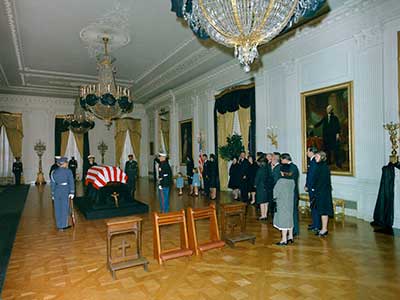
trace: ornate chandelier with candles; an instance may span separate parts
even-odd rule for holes
[[[98,83],[82,86],[80,90],[80,104],[83,108],[102,120],[104,120],[109,130],[113,120],[120,118],[123,114],[132,111],[133,105],[129,88],[118,86],[115,80],[115,69],[112,64],[115,60],[109,55],[107,45],[109,41],[108,37],[103,37],[104,47],[104,54],[99,56],[97,64],[98,70]]]
[[[226,46],[234,48],[234,54],[246,72],[250,72],[250,66],[258,56],[257,46],[266,43],[278,35],[285,27],[297,22],[299,18],[312,11],[316,10],[326,1],[322,0],[187,0],[183,8],[183,15],[190,27],[198,36],[202,38],[207,35],[216,42]]]
[[[94,128],[95,124],[93,115],[86,113],[82,107],[80,106],[79,99],[76,99],[74,106],[74,113],[66,116],[64,121],[65,125],[69,127],[70,130],[76,133],[81,134],[88,132],[89,130]]]

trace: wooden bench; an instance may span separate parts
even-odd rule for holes
[[[189,242],[190,247],[196,255],[202,254],[205,251],[213,249],[222,248],[225,246],[225,242],[220,239],[218,225],[217,221],[215,204],[211,204],[209,207],[203,208],[192,209],[190,206],[187,211]],[[210,223],[209,229],[210,235],[210,239],[207,243],[200,244],[197,237],[196,225],[196,221],[203,219],[209,219]]]
[[[340,198],[334,197],[332,198],[334,214],[335,216],[340,215],[343,217],[344,217],[345,213],[345,200]],[[306,205],[304,206],[300,206],[302,211],[307,208],[308,209],[310,209],[310,203],[309,194],[307,193],[301,193],[299,196],[299,200],[306,202]],[[338,206],[341,207],[341,211],[339,212],[338,213],[336,209]]]
[[[254,244],[256,239],[255,235],[245,233],[246,222],[245,217],[246,219],[246,211],[247,205],[242,202],[237,202],[235,203],[221,204],[221,230],[223,238],[230,247],[234,247],[236,242],[249,241]],[[239,217],[239,224],[230,224],[231,228],[231,233],[227,235],[227,230],[229,226],[229,219],[233,219],[231,218],[235,216]],[[239,225],[240,231],[239,233],[234,233],[236,225]]]
[[[126,268],[136,266],[143,265],[145,271],[147,271],[148,262],[146,258],[142,256],[142,218],[134,216],[136,217],[117,218],[106,222],[107,228],[107,265],[112,274],[114,280],[116,278],[115,271]],[[124,234],[128,234],[126,233],[131,233],[135,235],[136,239],[136,253],[132,255],[126,255],[126,248],[129,248],[131,246],[124,239],[120,247],[122,252],[122,256],[113,257],[111,251],[112,253],[112,240],[114,236]]]
[[[187,228],[186,223],[185,212],[182,208],[182,210],[177,212],[161,213],[153,212],[153,236],[154,258],[157,260],[159,264],[163,264],[163,262],[168,260],[186,256],[191,256],[194,252],[189,248],[188,239]],[[170,225],[173,224],[180,224],[180,234],[181,246],[178,248],[165,250],[163,251],[161,247],[160,227],[166,225]]]

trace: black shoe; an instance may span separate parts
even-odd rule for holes
[[[309,224],[311,225],[308,225],[308,230],[313,230],[315,228],[313,224]]]
[[[61,229],[65,230],[71,228],[71,225],[68,226]]]
[[[285,242],[281,242],[283,241],[275,243],[276,245],[281,246],[285,246],[289,243]]]
[[[294,239],[288,239],[287,242],[289,244],[293,244],[294,243]]]
[[[321,237],[326,237],[328,235],[328,231],[323,232],[325,233],[318,232],[318,235]]]

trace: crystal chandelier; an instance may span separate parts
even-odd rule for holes
[[[115,69],[112,64],[116,60],[108,54],[107,44],[110,40],[106,37],[103,38],[104,46],[104,55],[99,55],[97,64],[98,72],[98,83],[82,86],[80,90],[80,103],[83,108],[102,120],[104,120],[108,130],[112,124],[112,120],[119,119],[123,114],[132,110],[133,106],[129,89],[116,84],[115,77]]]
[[[93,116],[86,113],[80,105],[79,100],[80,99],[76,99],[74,106],[74,114],[70,114],[66,116],[64,120],[64,124],[72,131],[79,134],[85,133],[94,128],[95,125]]]
[[[285,28],[292,16],[296,13],[300,13],[304,8],[298,4],[310,2],[312,0],[207,0],[193,0],[185,2],[192,7],[183,7],[184,16],[192,30],[199,32],[201,28],[215,41],[228,47],[234,48],[234,54],[246,72],[250,72],[250,66],[258,56],[257,46],[266,43],[274,38]]]

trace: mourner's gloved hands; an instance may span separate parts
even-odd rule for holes
[[[74,199],[74,194],[69,194],[69,198],[72,199]]]

